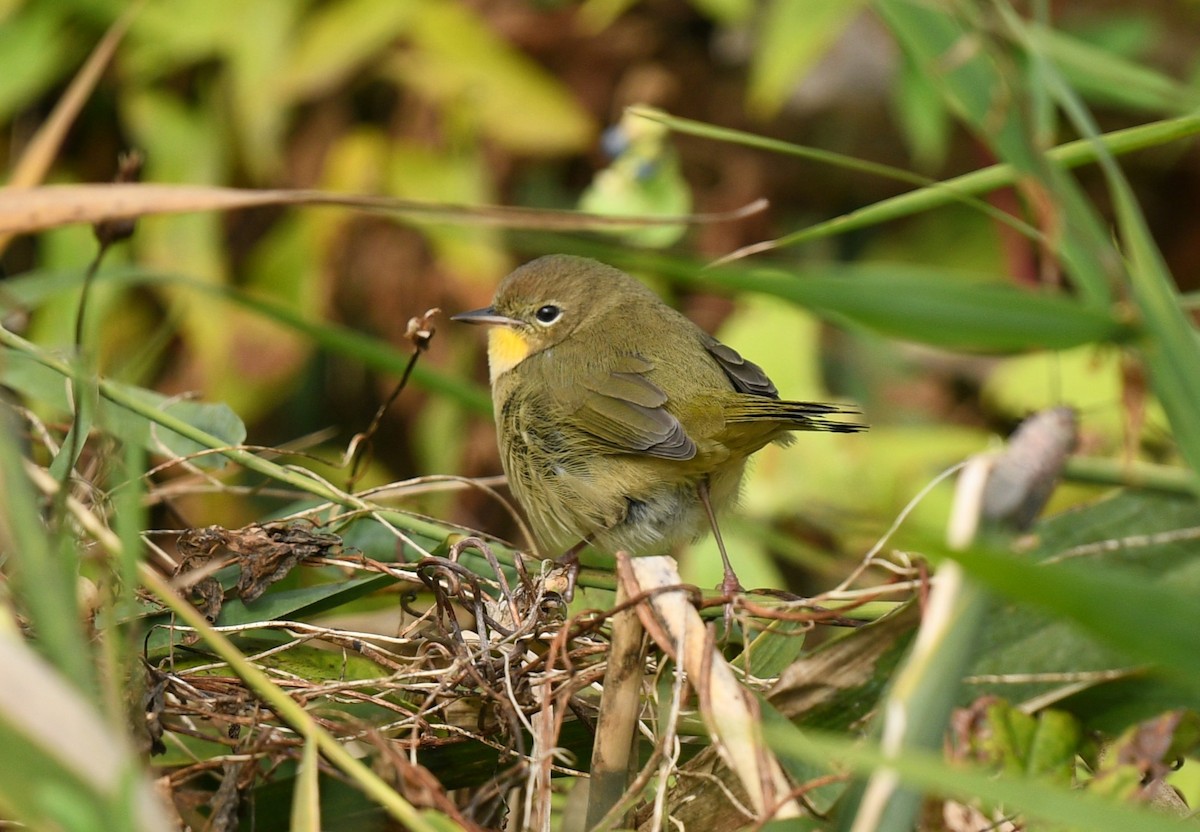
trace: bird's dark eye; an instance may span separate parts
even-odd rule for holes
[[[557,305],[544,305],[535,312],[535,317],[538,322],[544,325],[549,325],[554,323],[561,317],[562,311]]]

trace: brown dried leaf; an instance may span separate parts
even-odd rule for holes
[[[417,217],[458,224],[510,228],[580,230],[733,221],[766,208],[764,199],[730,212],[666,217],[603,216],[567,211],[496,206],[476,206],[426,202],[365,195],[341,194],[311,190],[262,189],[258,190],[211,186],[146,183],[142,184],[76,184],[0,190],[0,235],[36,232],[67,225],[136,218],[147,215],[233,210],[272,205],[314,205],[337,206],[387,214]]]

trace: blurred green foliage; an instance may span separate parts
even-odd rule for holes
[[[41,655],[20,660],[56,667],[63,690],[93,694],[96,721],[122,727],[126,678],[137,666],[135,611],[136,538],[146,528],[238,526],[328,500],[321,517],[379,509],[352,493],[342,455],[408,363],[410,317],[483,305],[510,267],[543,250],[583,251],[638,273],[710,330],[767,369],[787,398],[857,400],[873,430],[862,437],[813,436],[760,454],[746,484],[741,514],[725,529],[745,583],[812,594],[838,581],[932,476],[989,444],[1032,410],[1064,403],[1080,409],[1084,453],[1124,463],[1200,464],[1200,341],[1177,292],[1194,290],[1200,160],[1183,138],[1199,131],[1200,10],[1183,3],[1115,12],[1096,2],[1015,11],[1004,2],[721,0],[466,3],[449,0],[152,0],[133,7],[131,29],[55,155],[48,183],[108,180],[123,149],[144,151],[146,182],[324,190],[468,205],[510,204],[656,216],[729,211],[766,196],[771,209],[739,220],[582,235],[509,233],[491,224],[405,219],[327,207],[143,217],[132,239],[108,252],[90,292],[83,344],[74,344],[76,313],[96,244],[85,228],[67,226],[9,242],[0,290],[6,333],[0,371],[22,424],[2,441],[4,521],[2,606],[35,630]],[[1136,546],[1158,576],[1046,569],[986,552],[963,555],[967,570],[1012,600],[981,642],[976,686],[1019,703],[1048,697],[1081,723],[1114,738],[1151,716],[1194,707],[1194,602],[1186,547],[1154,539]],[[497,473],[478,334],[443,327],[373,440],[358,489],[416,476]],[[103,32],[130,7],[122,0],[0,0],[0,148],[14,166]],[[392,561],[402,549],[380,519],[440,553],[458,524],[515,539],[519,531],[503,507],[482,491],[420,491],[396,511],[335,526],[369,556]],[[1169,534],[1196,523],[1193,495],[1124,494],[1043,525],[1041,555],[1098,542]],[[253,606],[231,598],[221,624],[394,609],[394,579],[320,569],[290,578]],[[94,431],[74,470],[99,518],[113,502],[127,507],[116,544],[89,526],[85,536],[119,563],[120,580],[74,536],[81,519],[25,484],[27,458],[67,480],[72,419]],[[994,710],[1019,737],[989,747],[998,768],[1062,776],[1086,743],[1059,723],[1051,763],[1040,763],[1033,742],[1047,724],[1003,706]],[[951,492],[943,485],[918,504],[899,544],[917,551],[944,525]],[[128,795],[83,779],[61,785],[83,814],[122,813]],[[0,808],[83,829],[90,823],[12,798],[24,781],[0,777]],[[1073,798],[1036,784],[1017,807],[1069,819]],[[330,655],[306,648],[274,666],[301,678],[328,678]],[[1158,126],[1116,164],[1099,136],[1146,121]],[[37,716],[0,707],[0,729],[38,754]],[[687,553],[684,576],[705,587],[719,578],[711,540]],[[1011,187],[984,192],[935,184],[995,164]],[[213,487],[198,487],[174,464],[141,481],[133,467],[216,447],[189,471]],[[993,681],[1007,674],[1085,674],[1132,668],[1129,673],[1081,684]],[[1093,165],[1068,173],[1047,150],[1080,138]],[[1100,487],[1061,488],[1054,509],[1095,503]],[[584,572],[587,601],[610,604],[611,576]],[[459,761],[443,751],[436,771],[494,769],[496,756]],[[264,788],[257,812],[285,817],[289,794]],[[291,448],[284,458],[225,448],[243,443]],[[177,638],[161,629],[145,645],[155,659]],[[758,255],[708,267],[714,259],[771,241]],[[890,201],[903,192],[927,201],[916,215]],[[808,150],[813,147],[871,164],[854,168]],[[625,112],[644,104],[691,122]],[[350,675],[372,679],[364,659]],[[65,764],[47,751],[44,769]]]

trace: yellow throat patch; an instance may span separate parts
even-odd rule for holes
[[[491,327],[488,334],[488,354],[490,378],[493,383],[503,374],[516,366],[529,355],[530,346],[525,336],[518,331],[507,326],[500,325]]]

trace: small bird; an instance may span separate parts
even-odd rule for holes
[[[492,326],[488,340],[489,371],[501,460],[512,492],[526,512],[542,554],[557,554],[569,568],[570,587],[578,570],[578,552],[588,543],[611,553],[624,549],[632,555],[662,554],[713,529],[725,566],[721,590],[728,595],[742,590],[720,536],[714,513],[735,502],[748,457],[770,442],[789,443],[791,431],[858,432],[865,425],[829,419],[831,415],[857,412],[832,404],[784,401],[761,368],[705,332],[625,272],[587,258],[552,254],[527,263],[503,279],[489,307],[452,316],[452,320]]]

